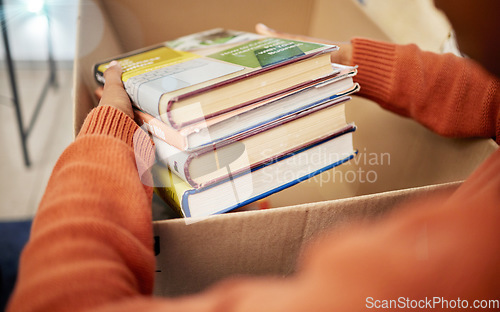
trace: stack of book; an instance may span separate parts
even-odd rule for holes
[[[213,29],[112,58],[120,63],[124,71],[122,78],[125,88],[135,107],[136,121],[151,134],[156,146],[158,164],[153,171],[157,193],[164,199],[183,217],[197,217],[230,211],[291,186],[351,159],[355,153],[352,142],[352,136],[355,126],[346,122],[344,105],[359,88],[352,78],[356,73],[356,68],[330,64],[330,53],[336,50],[336,46],[266,37],[251,33],[219,29]],[[94,71],[96,79],[103,84],[103,74],[111,60],[96,64]]]

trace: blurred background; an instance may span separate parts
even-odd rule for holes
[[[72,99],[73,62],[77,30],[78,0],[1,0],[4,19],[2,24],[7,34],[13,68],[12,75],[10,75],[7,61],[4,36],[0,33],[2,42],[0,50],[0,180],[0,220],[21,220],[31,218],[34,214],[56,160],[63,150],[73,139],[72,124],[73,120]],[[433,0],[340,0],[357,2],[363,13],[375,22],[391,41],[398,43],[416,43],[423,49],[438,52],[454,51],[453,40],[449,38],[450,27],[445,17],[433,7]],[[19,111],[24,135],[21,134],[16,106],[13,100],[12,77],[16,85]],[[48,81],[51,76],[50,57],[53,57],[53,85]],[[23,148],[22,136],[25,137],[26,152]]]
[[[3,311],[16,279],[18,258],[21,251],[29,236],[31,221],[44,190],[52,169],[58,157],[73,138],[72,123],[72,71],[74,57],[78,6],[78,0],[0,0],[0,14],[2,31],[0,33],[0,204],[0,310]]]
[[[72,70],[75,46],[78,5],[78,0],[4,0],[1,9],[4,17],[0,53],[0,178],[0,220],[18,220],[27,219],[33,216],[55,161],[62,151],[72,141]],[[21,136],[12,86],[12,79],[16,84],[18,103],[22,119],[22,127],[26,137],[26,144],[30,167],[25,165]],[[41,99],[44,89],[50,77],[50,69],[49,52],[51,48],[55,70],[54,83],[47,90],[45,98]],[[6,52],[4,31],[6,32],[13,66],[12,77],[9,73],[8,62]]]
[[[76,50],[77,25],[79,0],[0,0],[0,15],[2,30],[0,34],[0,134],[0,279],[0,310],[2,309],[16,276],[18,255],[29,235],[31,220],[34,215],[56,161],[60,155],[73,139],[73,63]],[[423,49],[436,52],[457,52],[449,24],[444,16],[433,7],[433,0],[319,0],[318,3],[335,8],[335,2],[351,1],[358,5],[362,14],[372,20],[388,40],[398,43],[416,43]],[[80,0],[82,5],[91,4],[92,0]],[[322,34],[321,29],[316,29],[315,34]],[[118,6],[120,1],[111,1]]]

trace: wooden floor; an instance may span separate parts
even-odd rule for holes
[[[23,160],[21,144],[15,112],[11,99],[12,95],[6,69],[0,69],[0,147],[0,213],[0,221],[29,219],[34,216],[55,162],[64,149],[73,140],[72,121],[72,71],[71,66],[58,66],[57,75],[58,88],[50,88],[28,141],[29,154],[32,163],[30,168],[26,168]],[[48,73],[44,66],[31,66],[29,64],[16,69],[16,75],[23,115],[24,127],[27,128]]]

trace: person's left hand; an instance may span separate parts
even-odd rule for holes
[[[122,73],[122,69],[120,65],[116,61],[112,61],[109,68],[104,72],[105,82],[104,89],[102,89],[102,95],[98,106],[111,106],[123,112],[129,116],[129,117],[134,118],[133,110],[132,105],[128,96],[124,88],[121,78]],[[101,92],[96,91],[97,95]]]

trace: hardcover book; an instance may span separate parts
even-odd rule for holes
[[[193,187],[200,188],[228,179],[232,175],[251,170],[270,160],[301,149],[308,145],[321,140],[348,127],[345,117],[345,107],[344,102],[348,101],[351,97],[344,97],[339,101],[329,101],[313,107],[293,113],[253,128],[243,133],[193,152],[183,152],[168,144],[155,136],[153,136],[159,161],[163,162],[177,175]]]
[[[126,90],[136,107],[177,129],[255,102],[263,100],[291,87],[300,85],[331,74],[330,52],[337,50],[336,46],[266,37],[250,33],[219,29],[216,29],[184,37],[152,47],[128,53],[94,65],[95,78],[98,82],[104,83],[103,73],[107,68],[111,60],[118,60],[124,71],[122,77]]]
[[[357,71],[353,68],[344,68],[332,77],[328,77],[307,85],[284,92],[277,96],[236,109],[224,114],[211,118],[202,121],[180,129],[173,129],[158,119],[140,110],[135,110],[135,118],[138,124],[146,127],[149,132],[181,151],[192,151],[229,138],[282,117],[323,103],[332,100],[340,99],[357,91],[359,87],[351,78]]]
[[[287,188],[337,166],[353,158],[355,154],[352,143],[352,133],[356,127],[350,126],[339,132],[328,136],[319,141],[310,144],[298,150],[272,159],[249,171],[233,175],[229,179],[204,188],[194,188],[172,172],[165,166],[157,165],[153,171],[157,194],[167,202],[181,217],[203,217],[233,210]]]

